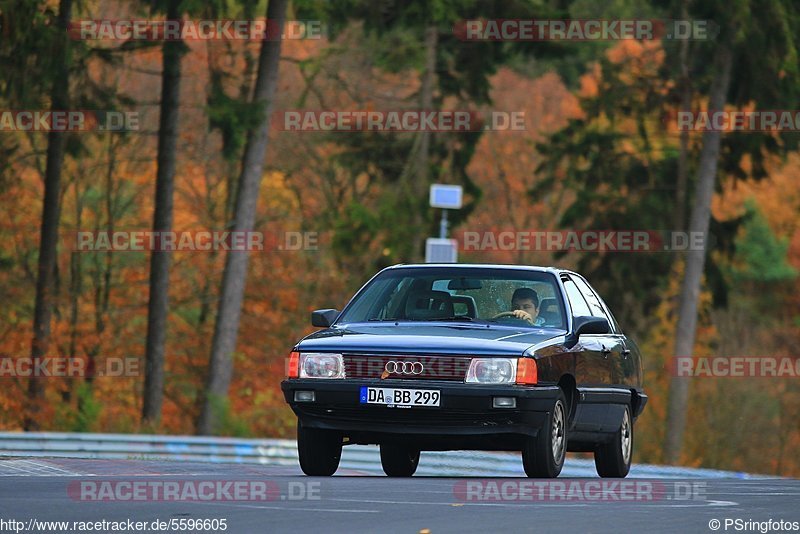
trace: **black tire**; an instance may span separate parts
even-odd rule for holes
[[[342,438],[340,434],[333,431],[306,427],[298,422],[297,437],[299,462],[302,470],[307,476],[332,476],[338,468],[342,450]]]
[[[523,466],[527,476],[534,478],[554,478],[558,476],[563,468],[567,446],[567,429],[568,421],[567,417],[568,411],[564,394],[561,390],[546,418],[545,423],[535,438],[527,438],[522,451]]]
[[[619,429],[611,442],[599,446],[594,453],[596,469],[599,476],[606,478],[625,478],[629,472],[632,461],[633,449],[633,423],[630,414],[630,409],[627,405]]]
[[[393,443],[382,443],[380,446],[380,455],[382,468],[386,475],[390,477],[411,477],[415,472],[419,463],[420,451],[406,445]]]

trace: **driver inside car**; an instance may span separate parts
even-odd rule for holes
[[[512,312],[513,316],[519,319],[525,320],[535,326],[543,326],[545,321],[544,318],[539,316],[539,299],[537,293],[532,289],[523,287],[515,290],[511,298]]]

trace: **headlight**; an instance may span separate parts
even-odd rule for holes
[[[345,378],[343,359],[341,354],[313,353],[300,353],[300,378],[313,378],[336,379]]]
[[[514,358],[473,358],[467,373],[465,383],[472,383],[497,384],[508,383],[515,383],[516,375],[517,360]]]

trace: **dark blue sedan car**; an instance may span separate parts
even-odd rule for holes
[[[298,446],[301,469],[308,475],[327,476],[337,471],[343,444],[379,444],[383,469],[388,476],[412,476],[423,450],[521,450],[525,472],[532,477],[553,478],[560,474],[567,451],[593,452],[598,473],[605,477],[625,477],[631,465],[634,423],[648,400],[642,389],[641,355],[635,343],[624,335],[604,301],[579,274],[561,269],[520,266],[448,264],[399,265],[382,270],[359,291],[341,312],[329,309],[312,312],[312,325],[325,328],[297,342],[290,356],[288,378],[281,383],[285,398],[298,417]]]

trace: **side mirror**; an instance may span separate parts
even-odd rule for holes
[[[574,317],[573,321],[574,331],[576,336],[579,336],[583,334],[608,334],[611,330],[609,323],[605,318],[601,318],[589,316],[580,316],[578,317]]]
[[[311,315],[311,320],[312,326],[319,327],[330,327],[331,325],[339,315],[339,310],[333,309],[322,309],[313,311]]]

